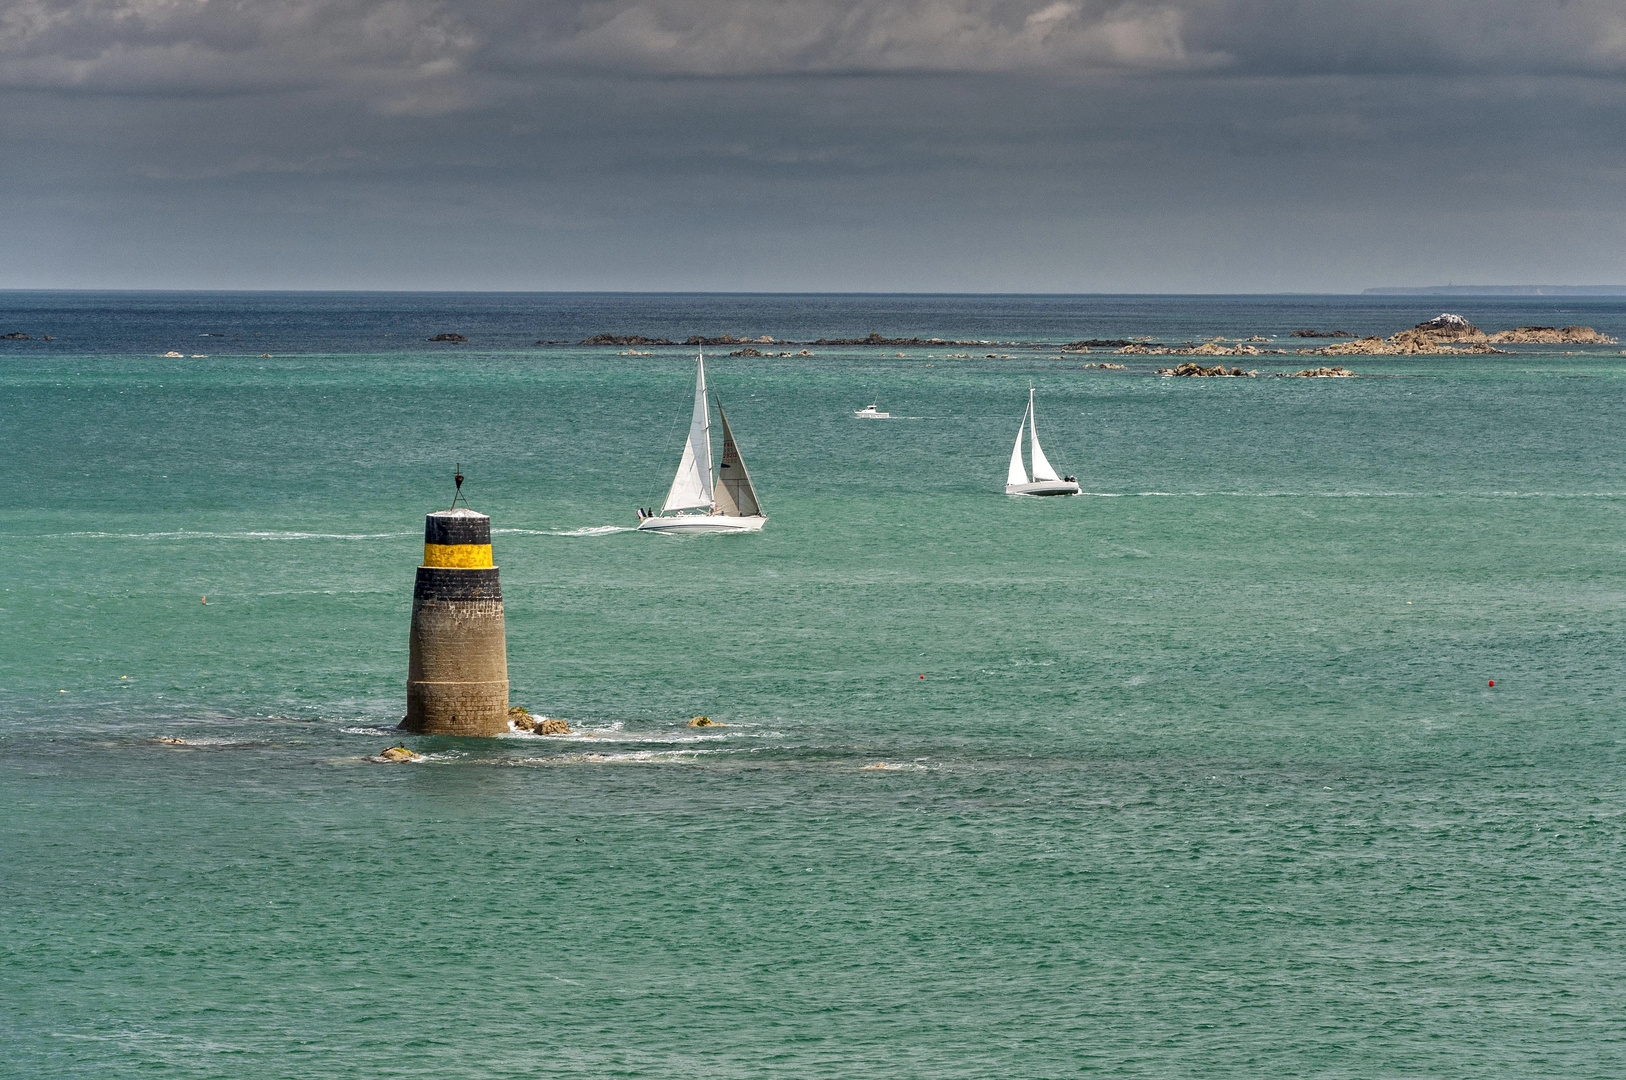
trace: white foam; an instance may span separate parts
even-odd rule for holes
[[[586,537],[611,535],[619,533],[637,531],[634,527],[609,525],[605,525],[566,530],[544,530],[515,528],[493,529],[493,535],[502,534],[571,537]]]
[[[163,532],[125,533],[84,531],[55,534],[39,534],[43,537],[56,538],[94,538],[139,539],[271,540],[276,541],[309,540],[345,540],[350,541],[392,539],[416,535],[412,533],[349,534],[337,533],[318,533],[268,530],[225,532],[180,530]]]

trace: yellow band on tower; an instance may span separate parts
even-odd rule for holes
[[[425,543],[423,566],[432,567],[471,569],[493,567],[492,545],[488,544],[480,545],[469,544],[449,545],[429,544]]]

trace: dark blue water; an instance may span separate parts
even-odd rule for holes
[[[54,336],[55,342],[0,343],[0,356],[16,355],[20,347],[52,355],[124,355],[157,347],[191,353],[390,353],[419,351],[431,335],[461,332],[473,348],[524,349],[538,340],[576,342],[600,332],[682,340],[690,336],[772,337],[782,340],[884,336],[1059,343],[1144,336],[1176,342],[1210,337],[1284,336],[1299,328],[1387,335],[1439,314],[1442,305],[1487,330],[1522,325],[1590,325],[1618,337],[1626,330],[1626,301],[1618,297],[1504,298],[1266,296],[1262,297],[602,294],[0,292],[0,331]]]

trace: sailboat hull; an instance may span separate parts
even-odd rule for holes
[[[1028,495],[1041,496],[1064,495],[1077,495],[1081,493],[1081,488],[1076,482],[1061,480],[1063,481],[1044,481],[1021,484],[1006,484],[1006,495]]]
[[[737,534],[761,532],[767,520],[766,516],[743,516],[696,514],[674,514],[646,518],[638,525],[638,531],[662,532],[672,534]]]

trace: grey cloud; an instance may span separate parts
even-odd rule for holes
[[[559,2],[412,0],[13,0],[0,9],[0,87],[179,93],[322,89],[356,98],[385,113],[433,114],[498,100],[551,73],[716,76],[907,73],[1039,73],[1065,77],[1093,72],[1201,72],[1252,75],[1430,70],[1626,74],[1626,8],[1612,0],[1439,0],[1433,3],[1363,0],[1335,4],[1261,0],[563,0]]]

